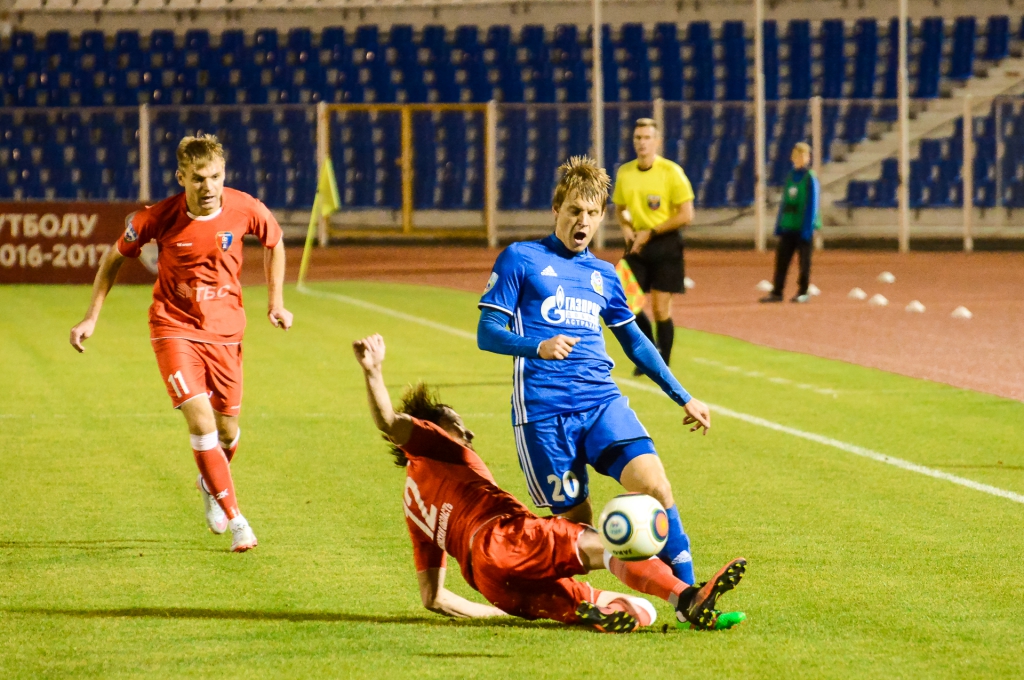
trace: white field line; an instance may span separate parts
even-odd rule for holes
[[[839,391],[835,389],[822,387],[804,383],[798,383],[790,379],[779,377],[769,377],[758,371],[748,371],[740,367],[726,364],[715,360],[702,357],[691,357],[691,361],[702,365],[714,367],[731,373],[743,375],[750,378],[761,379],[780,385],[791,385],[798,389],[811,391],[821,395],[837,398]]]
[[[755,425],[800,438],[909,471],[942,480],[1018,503],[1024,504],[1024,496],[1013,492],[941,471],[818,434],[804,431],[717,405],[708,404],[716,414],[740,420],[749,424]],[[303,287],[300,292],[318,297],[332,299],[357,306],[464,338],[475,341],[475,334],[443,324],[347,296],[316,291]],[[659,388],[626,378],[617,378],[620,384],[668,398]]]

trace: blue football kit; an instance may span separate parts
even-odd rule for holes
[[[482,349],[513,356],[512,418],[518,457],[534,504],[560,514],[585,501],[589,495],[587,465],[618,480],[625,465],[640,455],[657,454],[651,438],[610,376],[614,363],[608,355],[601,323],[603,319],[631,358],[681,406],[691,399],[669,370],[654,347],[638,329],[613,266],[588,252],[573,253],[553,235],[539,241],[512,244],[498,257],[479,305],[482,312],[477,341]],[[681,579],[694,583],[688,542],[674,505],[669,511],[671,552],[665,559]],[[542,360],[537,353],[540,343],[559,334],[580,339],[564,360]]]

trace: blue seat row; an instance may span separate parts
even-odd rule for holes
[[[459,26],[452,31],[436,24],[416,31],[409,25],[395,25],[384,33],[377,26],[327,27],[318,34],[302,27],[283,34],[270,28],[248,34],[232,29],[212,37],[206,30],[193,29],[180,36],[169,30],[153,30],[147,37],[129,29],[113,33],[52,31],[41,37],[25,32],[14,32],[8,49],[0,50],[0,104],[11,106],[80,106],[153,104],[191,104],[436,101],[584,101],[588,98],[587,50],[590,32],[569,24],[555,27]],[[710,23],[658,24],[650,32],[641,24],[626,24],[617,30],[602,26],[604,90],[607,101],[648,101],[660,97],[670,101],[738,101],[752,98],[752,31],[747,23],[732,20],[714,28]],[[895,97],[897,23],[863,19],[850,26],[840,20],[825,20],[813,31],[810,21],[765,22],[765,86],[768,99],[804,99],[816,93],[828,98]],[[944,60],[945,23],[941,18],[926,18],[914,26],[914,96],[937,97],[941,77],[970,78],[975,55],[995,61],[1009,55],[1010,40],[1024,40],[1024,32],[1011,32],[1007,16],[992,16],[981,27],[972,16],[954,20],[951,59]],[[847,54],[855,61],[851,75],[847,74]]]

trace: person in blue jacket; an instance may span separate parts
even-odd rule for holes
[[[601,323],[602,319],[631,360],[686,412],[682,422],[694,431],[711,427],[709,407],[689,395],[669,369],[655,346],[639,329],[612,264],[597,258],[587,249],[604,216],[610,180],[606,172],[587,157],[575,157],[561,167],[561,177],[553,195],[554,233],[539,241],[514,243],[499,255],[479,305],[478,346],[484,350],[513,357],[512,419],[517,451],[532,500],[537,507],[550,507],[553,513],[579,523],[593,524],[593,512],[589,497],[587,466],[620,482],[627,491],[645,493],[661,501],[671,521],[666,547],[659,556],[681,580],[693,585],[695,578],[689,540],[682,524],[664,468],[649,435],[610,375],[615,362],[608,355]]]
[[[788,269],[794,253],[799,251],[799,263],[800,269],[797,293],[790,302],[805,303],[811,299],[808,293],[814,232],[821,227],[820,202],[820,186],[818,178],[810,167],[811,159],[811,146],[804,142],[799,142],[794,147],[791,157],[793,169],[786,179],[774,232],[778,239],[774,279],[772,292],[760,300],[764,303],[781,302]]]

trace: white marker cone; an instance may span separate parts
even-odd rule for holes
[[[766,280],[762,280],[756,285],[756,289],[762,292],[769,293],[773,290],[773,284]]]
[[[891,272],[885,271],[878,276],[877,280],[882,283],[888,283],[890,284],[895,282],[896,278]]]
[[[812,296],[819,296],[821,293],[820,289],[814,284],[809,284],[808,288],[807,293]]]
[[[881,307],[888,305],[888,301],[885,297],[880,294],[876,294],[868,300],[868,304]]]
[[[921,302],[917,300],[913,300],[906,306],[905,310],[908,312],[917,313],[921,313],[925,312],[925,306]]]
[[[860,287],[856,287],[848,293],[848,298],[859,300],[863,300],[867,298],[867,294]]]
[[[973,315],[966,307],[962,306],[958,306],[952,313],[951,315],[953,318],[966,319],[971,319]]]
[[[692,290],[695,286],[695,282],[689,277],[684,277],[684,290]]]

